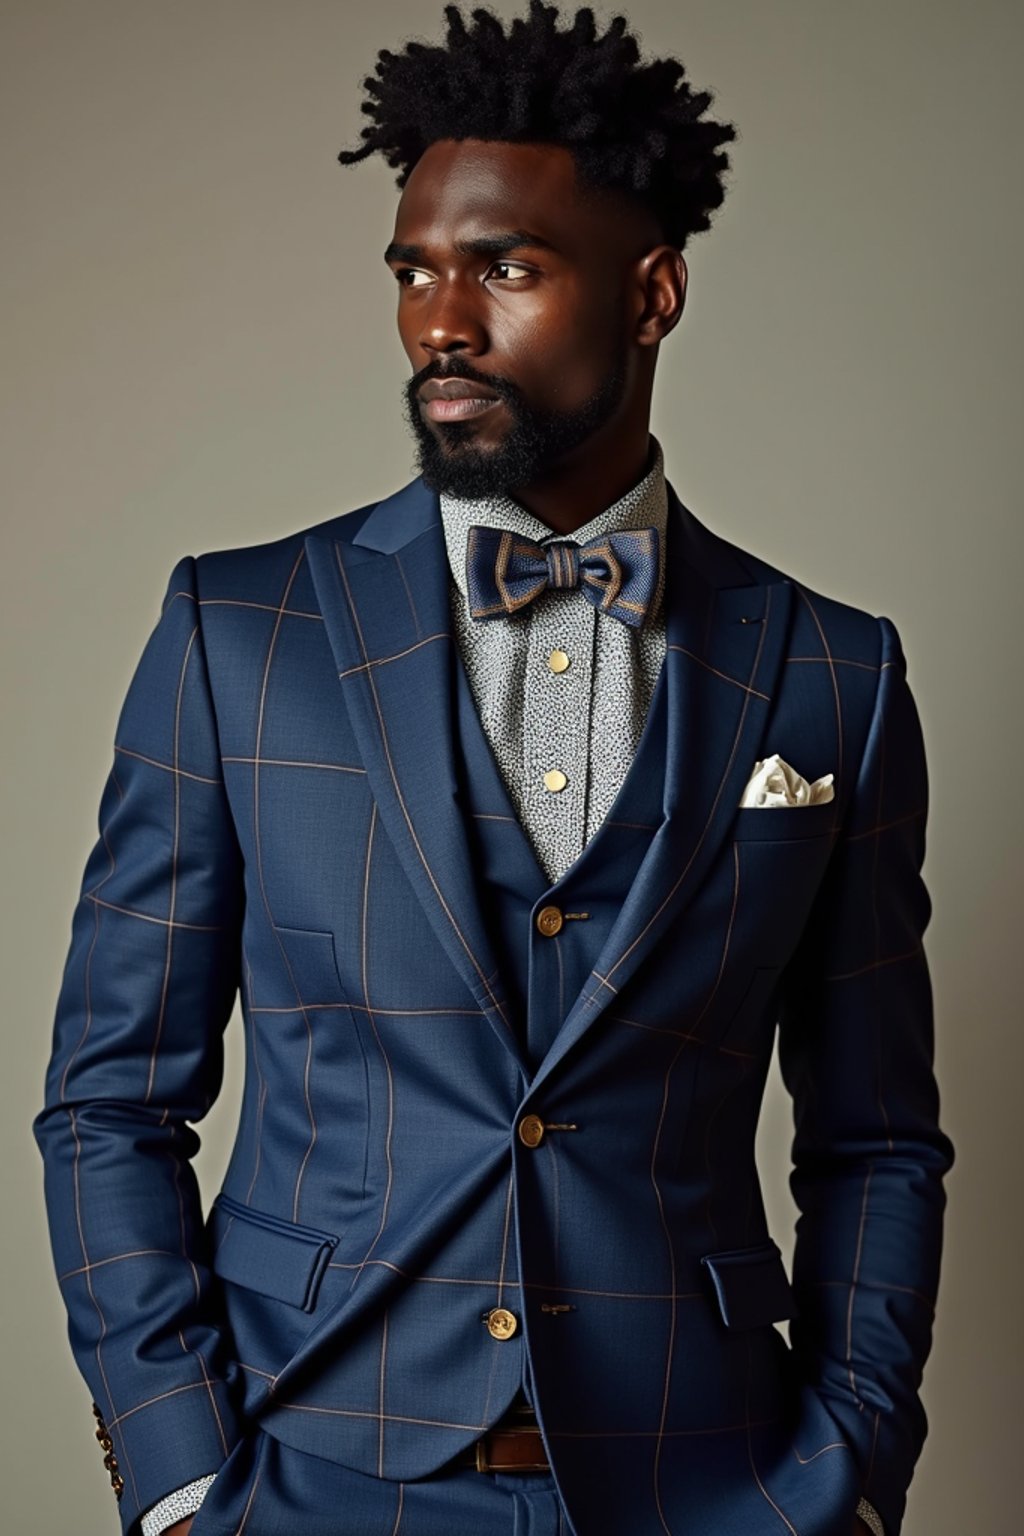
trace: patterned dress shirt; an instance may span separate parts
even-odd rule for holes
[[[504,528],[539,542],[564,538],[507,495],[475,500],[440,494],[441,512],[451,571],[450,598],[455,631],[477,709],[519,819],[552,884],[570,867],[607,815],[634,757],[666,650],[664,599],[667,496],[661,447],[652,436],[648,473],[619,499],[575,530],[571,536],[578,544],[616,530],[655,526],[659,536],[659,574],[650,613],[639,630],[595,608],[581,588],[547,589],[513,615],[474,620],[469,611],[465,563],[469,527],[475,523]],[[544,775],[556,773],[565,781],[561,788],[548,788]]]
[[[469,527],[475,523],[504,528],[540,542],[562,537],[509,496],[466,498],[440,493],[440,508],[450,567],[449,594],[455,634],[481,721],[518,816],[550,881],[554,884],[575,860],[609,811],[636,752],[666,649],[664,590],[667,497],[662,446],[650,433],[649,468],[641,479],[621,497],[574,531],[571,537],[580,543],[616,530],[655,526],[659,535],[659,574],[650,612],[639,630],[597,610],[580,589],[547,589],[514,615],[475,621],[469,612],[465,563]],[[154,1536],[198,1509],[213,1476],[206,1476],[168,1496],[142,1519],[143,1536]],[[874,1508],[863,1500],[857,1510],[877,1536],[885,1534]],[[566,782],[560,789],[548,788],[544,775],[557,770]]]

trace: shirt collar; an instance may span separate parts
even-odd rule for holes
[[[467,599],[466,556],[469,527],[475,523],[504,528],[540,542],[562,537],[510,496],[500,495],[478,498],[457,497],[441,491],[440,510],[452,577],[463,597]],[[654,525],[658,529],[659,568],[657,585],[647,622],[651,622],[660,611],[665,575],[665,542],[667,519],[667,491],[662,447],[655,436],[649,433],[654,456],[650,469],[630,490],[573,532],[571,537],[580,544],[608,532]]]

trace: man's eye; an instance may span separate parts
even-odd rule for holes
[[[519,272],[528,276],[533,276],[531,270],[519,264],[506,261],[498,261],[492,265],[491,272],[495,267],[512,268],[517,268]]]
[[[418,277],[422,277],[429,281],[429,275],[418,269],[405,267],[395,269],[395,275],[399,285],[407,288],[423,286],[426,284],[406,280]],[[489,272],[494,273],[496,268],[514,271],[526,277],[534,276],[531,269],[516,263],[502,260],[492,263]],[[513,278],[498,278],[502,281],[517,281],[521,279]]]

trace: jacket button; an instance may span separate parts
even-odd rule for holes
[[[553,936],[558,933],[563,925],[563,916],[561,910],[556,905],[549,905],[542,908],[536,918],[536,926],[544,936]]]
[[[544,1137],[544,1123],[538,1115],[528,1114],[521,1119],[518,1126],[518,1134],[521,1141],[528,1147],[532,1148],[538,1146]]]
[[[518,1321],[513,1313],[502,1307],[495,1307],[490,1310],[486,1318],[488,1329],[493,1337],[503,1340],[513,1336],[518,1326]]]

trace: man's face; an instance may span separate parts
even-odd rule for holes
[[[409,176],[397,209],[393,241],[385,255],[398,283],[398,331],[415,373],[405,386],[405,410],[417,443],[420,471],[427,485],[464,496],[510,493],[535,481],[627,411],[642,376],[630,338],[635,312],[627,301],[629,267],[658,237],[656,226],[608,195],[588,196],[578,190],[572,154],[560,146],[469,140],[439,140],[426,151]],[[444,380],[458,380],[452,393],[442,392]]]

